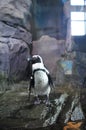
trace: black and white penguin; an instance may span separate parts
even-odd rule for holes
[[[30,85],[29,87],[31,88],[29,89],[34,88],[34,94],[37,98],[37,102],[39,102],[39,100],[38,96],[46,95],[47,97],[46,103],[47,102],[49,101],[49,95],[51,90],[51,86],[53,86],[53,82],[49,72],[44,65],[43,61],[41,56],[37,55],[33,55],[31,59],[27,59],[29,60],[27,61],[31,60],[30,61],[32,65],[32,73]]]

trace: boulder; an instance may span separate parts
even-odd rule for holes
[[[4,75],[5,77],[10,79],[11,78],[18,80],[19,79],[24,78],[24,75],[28,64],[27,63],[26,58],[30,56],[30,51],[29,47],[32,40],[32,34],[30,33],[31,29],[31,23],[30,23],[32,15],[31,16],[31,11],[32,1],[30,0],[17,0],[19,1],[11,0],[4,1],[6,0],[2,1],[0,1],[0,36],[0,75]]]
[[[18,1],[12,0],[6,0],[8,1],[2,0],[4,1],[0,1],[0,21],[2,21],[6,22],[6,23],[11,25],[12,26],[14,25],[15,26],[19,25],[17,26],[23,26],[30,30],[31,26],[29,20],[30,22],[31,14],[30,10],[31,8],[31,4],[32,4],[31,0],[16,0]]]
[[[56,63],[58,59],[59,59],[62,54],[64,54],[65,48],[65,41],[63,40],[58,40],[55,38],[53,38],[47,35],[43,35],[45,36],[40,37],[40,39],[36,41],[33,41],[33,54],[37,54],[41,55],[43,59],[45,64],[49,70],[53,77],[54,75],[55,77],[56,71]]]
[[[0,22],[0,73],[3,74],[4,74],[4,76],[9,78],[10,77],[15,79],[19,79],[24,78],[25,71],[27,66],[27,63],[26,58],[30,56],[30,52],[29,48],[32,38],[32,37],[31,33],[26,30],[22,27],[20,27],[16,28],[6,24],[2,22]]]
[[[29,55],[28,47],[26,43],[21,40],[14,39],[10,39],[9,45],[10,47],[9,46],[10,52],[9,51],[10,54],[10,58],[9,56],[10,61],[9,70],[10,72],[10,76],[14,78],[13,79],[17,80],[18,79],[23,79],[24,77],[26,68],[28,64],[27,65],[27,60],[26,60]]]

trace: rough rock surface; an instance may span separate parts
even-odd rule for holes
[[[3,21],[13,26],[13,25],[17,26],[15,25],[23,26],[30,30],[30,25],[31,27],[30,22],[27,22],[30,20],[31,14],[30,10],[31,8],[31,4],[32,4],[31,0],[17,0],[19,1],[11,0],[6,0],[8,1],[2,0],[4,1],[0,1],[0,13],[1,11],[0,16],[0,21]]]
[[[43,35],[45,36],[40,37],[40,39],[36,41],[33,42],[33,54],[37,54],[41,55],[43,59],[45,64],[51,73],[51,75],[52,73],[54,77],[56,73],[56,63],[58,59],[59,59],[62,54],[64,54],[65,48],[65,41],[63,40],[58,40],[55,38],[53,38],[47,35]]]
[[[26,58],[31,55],[30,54],[29,46],[32,40],[31,29],[30,18],[31,20],[31,4],[32,4],[31,0],[17,0],[19,1],[10,0],[5,1],[5,0],[3,1],[0,1],[0,75],[4,75],[3,76],[8,78],[12,78],[16,80],[24,78],[25,71],[27,66],[27,63]]]
[[[58,85],[63,85],[65,81],[65,76],[64,71],[61,65],[61,59],[57,61],[56,68],[56,79],[55,83]]]
[[[11,86],[12,90],[4,91],[0,91],[0,129],[14,129],[12,128],[19,129],[31,129],[36,130],[34,129],[40,130],[38,129],[49,130],[53,129],[57,130],[57,127],[60,129],[58,130],[62,129],[65,124],[69,121],[73,119],[73,121],[78,121],[78,120],[83,122],[84,118],[82,108],[80,105],[79,97],[77,96],[75,96],[76,91],[71,88],[69,90],[68,86],[65,90],[65,86],[64,88],[59,88],[59,90],[56,86],[55,91],[55,92],[53,91],[51,92],[50,97],[50,104],[46,105],[45,103],[40,103],[42,104],[36,105],[34,103],[33,96],[31,96],[31,100],[29,102],[28,98],[28,94],[27,89],[28,82],[22,82],[19,84],[15,84]],[[78,110],[77,108],[78,106]]]
[[[74,67],[73,65],[74,70],[73,68],[73,74],[77,76],[78,77],[78,81],[81,87],[83,87],[81,88],[86,87],[86,85],[84,86],[84,84],[83,83],[86,76],[86,53],[84,52],[77,51],[76,53],[76,57],[74,61]]]

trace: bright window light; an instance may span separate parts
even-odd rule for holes
[[[85,35],[85,26],[84,21],[77,21],[79,22],[75,21],[71,21],[71,34],[72,36],[76,36]]]
[[[84,0],[71,0],[70,4],[71,2],[71,5],[76,5],[83,6],[84,4]]]
[[[71,20],[84,20],[84,12],[71,12]]]

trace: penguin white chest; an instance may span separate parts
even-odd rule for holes
[[[47,72],[41,71],[36,71],[34,74],[34,82],[35,86],[34,87],[36,96],[37,95],[48,95],[50,92],[50,86],[48,84],[48,77],[46,73]]]

